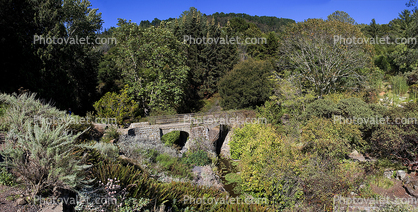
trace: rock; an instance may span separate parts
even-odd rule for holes
[[[229,131],[222,145],[220,152],[220,156],[226,159],[231,159],[231,155],[230,150],[229,142],[231,138],[233,131]]]
[[[366,159],[363,155],[358,152],[358,151],[355,150],[349,154],[348,157],[351,159],[361,161],[361,162],[366,161]]]
[[[392,175],[393,175],[393,171],[391,170],[386,170],[385,172],[384,170],[383,176],[386,178],[391,179]]]
[[[404,179],[406,176],[406,172],[402,170],[398,170],[396,176],[399,180],[404,180]]]
[[[138,123],[131,123],[129,127],[128,128],[128,129],[139,128],[141,127],[150,125],[149,122],[140,122]]]
[[[19,205],[23,205],[27,204],[27,201],[23,198],[19,198],[16,200],[16,204]]]

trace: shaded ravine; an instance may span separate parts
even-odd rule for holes
[[[220,157],[218,161],[218,164],[219,176],[222,181],[224,189],[228,192],[231,197],[237,197],[240,195],[236,193],[235,194],[234,189],[237,185],[237,183],[228,183],[226,179],[225,178],[226,175],[231,173],[235,173],[234,167],[233,167],[231,163],[233,161],[230,159],[225,159]]]

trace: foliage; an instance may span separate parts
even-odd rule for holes
[[[273,128],[263,125],[252,125],[248,124],[240,129],[235,129],[230,142],[231,152],[232,159],[240,159],[239,167],[240,175],[242,182],[239,186],[241,187],[242,191],[246,192],[255,197],[265,197],[276,205],[279,210],[287,207],[293,207],[302,197],[301,185],[298,176],[300,173],[300,168],[304,162],[305,158],[293,143],[289,142],[287,139],[276,134]]]
[[[400,45],[396,45],[394,51],[390,53],[389,57],[393,60],[393,62],[396,67],[398,73],[405,73],[413,70],[417,68],[418,66],[418,61],[417,63],[416,59],[418,56],[418,52],[416,49],[412,49],[407,47],[406,44],[398,44]]]
[[[361,166],[355,162],[344,162],[342,163],[331,157],[311,157],[308,164],[305,167],[302,174],[304,197],[307,205],[314,206],[310,211],[332,211],[333,207],[333,199],[336,194],[343,196],[348,196],[350,192],[354,192],[363,182],[365,173]]]
[[[180,131],[172,131],[168,133],[163,135],[161,138],[161,141],[166,145],[171,147],[172,146],[179,143],[180,135]]]
[[[346,12],[342,11],[336,11],[331,14],[327,16],[327,20],[330,21],[339,21],[345,23],[356,25],[357,24],[353,18],[349,16]]]
[[[96,32],[101,29],[103,21],[97,8],[92,8],[89,1],[68,0],[62,1],[37,1],[23,0],[18,2],[14,1],[1,1],[0,6],[1,10],[0,15],[4,29],[0,35],[2,48],[9,49],[14,49],[1,57],[2,75],[0,82],[0,90],[9,93],[15,92],[22,87],[37,92],[40,96],[48,101],[52,99],[57,107],[62,108],[72,107],[74,111],[81,113],[91,109],[91,105],[96,99],[97,69],[100,53],[96,45],[87,45],[75,44],[79,38],[88,38],[91,44],[97,37]],[[36,41],[36,35],[45,39],[63,38],[69,40],[58,45],[48,45],[40,40]],[[21,14],[15,13],[15,9],[23,12]],[[26,63],[21,62],[21,58],[25,58]]]
[[[148,199],[142,198],[138,199],[132,198],[126,198],[128,199],[124,200],[123,205],[122,207],[118,209],[118,212],[124,212],[139,211],[143,208],[148,204],[149,204],[150,200]]]
[[[207,152],[202,150],[197,150],[199,151],[192,152],[187,154],[186,157],[183,157],[183,163],[184,163],[190,166],[203,166],[207,165],[211,163],[211,159],[208,157],[208,153]]]
[[[219,92],[222,98],[221,106],[227,109],[235,109],[259,106],[263,104],[267,100],[271,93],[271,84],[269,78],[271,74],[272,68],[271,64],[266,61],[256,61],[252,59],[249,59],[236,65],[232,71],[228,72],[226,76],[221,81],[219,85]]]
[[[339,114],[339,110],[336,104],[332,101],[328,99],[319,99],[309,104],[304,112],[303,116],[308,119],[312,117],[332,118],[333,115],[335,115]]]
[[[122,78],[121,74],[121,70],[117,67],[115,63],[116,55],[116,48],[112,48],[104,54],[102,56],[100,62],[98,66],[98,72],[97,76],[98,80],[98,89],[101,94],[103,94],[109,92],[116,92],[123,88]]]
[[[15,185],[15,178],[11,172],[10,174],[4,166],[0,171],[0,185],[12,186]]]
[[[108,128],[105,132],[105,133],[102,138],[102,141],[106,143],[110,142],[111,140],[115,140],[114,144],[119,138],[120,137],[120,133],[118,132],[118,128],[114,126],[112,126]]]
[[[174,34],[167,29],[162,27],[156,28],[152,27],[144,29],[135,24],[130,21],[119,19],[118,27],[115,31],[115,36],[118,41],[116,48],[117,55],[115,59],[117,67],[122,70],[123,82],[129,85],[130,91],[136,101],[141,109],[161,109],[165,110],[171,108],[177,109],[177,106],[182,103],[185,90],[185,85],[189,69],[186,65],[186,58],[182,51],[180,42],[175,39]]]
[[[120,94],[115,93],[111,92],[106,93],[101,99],[94,104],[94,107],[99,117],[114,118],[116,119],[118,124],[122,124],[124,119],[133,117],[135,113],[138,108],[138,104],[136,104],[134,100],[130,97],[128,93],[129,89],[129,85],[125,85],[124,89],[120,90]]]
[[[2,126],[3,130],[16,129],[21,132],[24,132],[24,124],[38,122],[42,120],[48,120],[50,123],[59,118],[65,118],[65,112],[57,109],[50,104],[48,104],[36,98],[36,93],[26,93],[18,95],[14,93],[15,94],[10,95],[6,94],[0,94],[0,101],[7,108],[2,119]]]
[[[359,126],[354,125],[338,123],[338,122],[333,123],[328,119],[314,117],[303,127],[302,131],[303,151],[321,157],[329,157],[341,160],[344,159],[347,154],[349,154],[352,149],[364,149],[365,143],[362,138],[362,134],[358,127]]]
[[[188,178],[192,177],[188,166],[184,164],[176,157],[172,157],[169,155],[165,154],[161,154],[156,157],[156,160],[160,166],[161,166],[163,171],[167,171],[174,176]]]
[[[41,191],[45,189],[49,189],[55,193],[60,189],[73,189],[84,182],[83,171],[90,166],[83,164],[83,158],[80,153],[74,152],[81,146],[75,144],[77,138],[81,133],[74,135],[67,131],[68,124],[55,127],[43,120],[40,124],[37,123],[33,124],[29,121],[25,122],[22,127],[25,130],[19,131],[13,127],[8,133],[7,136],[6,148],[0,153],[5,157],[5,161],[1,163],[4,166],[11,166],[12,170],[23,177],[23,181],[33,197]]]
[[[284,79],[277,75],[273,78],[274,84],[274,95],[271,97],[272,101],[276,101],[279,104],[284,108],[285,112],[289,113],[293,116],[297,116],[305,110],[307,105],[311,102],[315,100],[316,96],[315,96],[313,91],[302,88],[298,85],[300,85],[296,78],[292,78]]]
[[[401,95],[401,96],[407,93],[408,89],[409,89],[406,78],[402,76],[398,75],[397,76],[393,76],[390,78],[390,82],[392,87],[392,92],[397,95]]]
[[[342,42],[338,42],[334,43],[334,35],[339,35],[343,38],[350,38],[354,37],[359,38],[364,37],[356,26],[338,21],[324,21],[320,19],[309,19],[305,21],[295,24],[289,25],[286,29],[280,43],[279,52],[280,55],[279,72],[283,72],[290,71],[292,75],[298,79],[303,87],[312,89],[320,96],[336,91],[349,89],[351,87],[360,87],[368,70],[372,65],[373,50],[371,44],[363,44],[353,45]]]
[[[378,111],[374,111],[369,105],[362,100],[358,98],[353,97],[351,98],[343,99],[338,102],[337,105],[338,108],[342,117],[350,119],[354,122],[354,118],[358,119],[357,120],[355,124],[361,125],[360,126],[363,131],[364,130],[368,130],[374,127],[374,125],[381,119],[379,118],[383,118],[383,114],[379,114]],[[344,120],[337,120],[337,122],[344,123],[345,123]],[[334,120],[336,120],[336,117],[334,117]],[[359,123],[362,122],[364,123]]]
[[[102,142],[98,142],[94,144],[93,148],[100,152],[103,156],[105,156],[110,159],[112,160],[116,160],[119,156],[119,150],[117,146],[113,144],[109,143]]]
[[[269,100],[271,101],[266,101],[264,104],[264,106],[257,107],[257,117],[260,118],[265,118],[267,119],[267,123],[270,123],[274,125],[280,125],[282,121],[281,120],[282,117],[284,113],[284,109],[275,101],[273,101]]]
[[[406,158],[410,160],[414,160],[417,152],[411,151],[416,147],[413,147],[417,145],[416,140],[417,127],[416,126],[416,117],[418,117],[418,108],[417,104],[412,102],[404,105],[403,108],[396,107],[389,110],[384,114],[386,124],[380,125],[379,124],[377,129],[373,131],[370,139],[371,149],[374,154],[379,156],[385,158],[397,157]]]

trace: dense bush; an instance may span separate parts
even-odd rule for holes
[[[267,123],[275,125],[280,125],[282,121],[281,120],[282,117],[284,113],[284,108],[279,105],[276,101],[266,101],[263,106],[257,107],[257,117],[259,118],[263,118],[267,119]]]
[[[65,113],[39,100],[35,99],[35,94],[26,94],[18,95],[10,95],[0,94],[0,102],[5,103],[8,107],[4,119],[7,124],[7,131],[5,147],[1,152],[5,160],[1,165],[11,167],[12,172],[22,177],[23,182],[32,196],[36,195],[40,192],[46,190],[52,191],[55,195],[60,189],[73,189],[84,182],[84,170],[90,166],[84,164],[84,155],[79,150],[84,147],[77,144],[77,139],[82,133],[73,134],[69,129],[71,123],[67,122],[59,124],[53,122],[54,118],[64,117]]]
[[[122,124],[124,119],[129,118],[133,118],[137,112],[138,106],[128,94],[129,86],[126,85],[120,92],[119,94],[113,92],[109,92],[105,94],[102,98],[93,105],[96,111],[97,111],[97,115],[101,118],[115,118],[118,124]]]
[[[380,114],[372,110],[370,106],[365,102],[362,100],[358,98],[350,98],[346,99],[343,99],[338,102],[337,105],[342,117],[345,118],[351,119],[352,123],[355,117],[359,121],[356,121],[359,126],[362,127],[362,130],[369,130],[373,128],[376,123],[375,122],[381,118],[383,118],[383,114]],[[363,123],[360,123],[360,119],[361,121]]]
[[[230,142],[232,159],[240,159],[239,166],[239,175],[241,179],[239,186],[241,191],[245,192],[255,197],[264,197],[276,205],[277,209],[283,209],[289,207],[293,207],[298,204],[302,197],[303,193],[301,187],[301,182],[299,177],[300,169],[304,164],[305,158],[298,149],[293,142],[289,142],[287,138],[283,136],[279,136],[272,127],[265,125],[246,124],[242,129],[235,129]]]
[[[6,165],[11,167],[13,171],[23,177],[23,181],[33,197],[44,189],[49,189],[55,193],[59,189],[72,189],[84,182],[84,170],[90,166],[83,164],[83,157],[75,151],[82,146],[76,144],[76,139],[80,134],[74,135],[66,130],[67,125],[54,127],[42,120],[41,125],[37,124],[32,125],[29,121],[23,124],[23,133],[13,128],[8,132],[6,146],[1,153],[5,158],[5,162],[1,165]]]
[[[10,95],[6,94],[0,94],[0,101],[7,109],[4,113],[3,117],[1,117],[1,123],[3,130],[16,129],[21,132],[24,132],[24,123],[32,123],[41,121],[43,119],[47,120],[55,125],[58,123],[52,123],[53,121],[59,118],[66,119],[65,111],[61,111],[57,109],[51,105],[37,99],[35,93],[25,93],[20,95],[14,94]]]
[[[303,127],[302,132],[303,151],[321,157],[330,157],[342,160],[352,149],[356,149],[359,151],[364,150],[366,145],[362,138],[362,134],[357,125],[341,124],[337,122],[333,124],[330,119],[317,118],[313,118]]]
[[[304,112],[303,117],[308,119],[312,117],[317,117],[332,118],[333,115],[335,115],[339,114],[339,110],[336,104],[332,101],[328,99],[319,99],[307,105],[306,109]]]
[[[343,196],[347,196],[352,192],[357,192],[357,188],[364,182],[365,174],[359,163],[351,162],[342,163],[331,157],[322,158],[320,157],[311,157],[307,165],[304,167],[301,178],[302,180],[305,204],[313,207],[308,211],[332,211],[333,201],[335,194]]]
[[[156,160],[161,167],[162,167],[162,171],[167,171],[167,173],[175,177],[187,178],[191,178],[191,173],[189,168],[186,164],[182,163],[180,159],[176,157],[172,157],[169,155],[165,154],[161,154],[157,156]]]

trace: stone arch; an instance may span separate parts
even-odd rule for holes
[[[165,130],[160,129],[161,140],[163,137],[163,136],[171,132],[174,132],[179,131],[180,133],[180,135],[178,140],[175,144],[182,148],[185,146],[185,145],[190,136],[190,133],[187,131],[177,129],[173,129]]]

